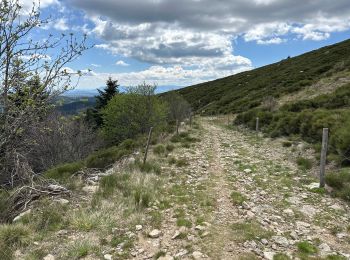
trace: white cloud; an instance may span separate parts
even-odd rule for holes
[[[60,18],[56,20],[54,20],[52,25],[56,30],[65,31],[69,29],[69,28],[67,24],[67,19],[65,18]]]
[[[120,60],[116,62],[116,65],[121,66],[127,66],[131,65],[121,60]]]
[[[137,72],[115,73],[100,73],[92,72],[88,75],[84,75],[80,80],[79,85],[80,88],[97,88],[103,86],[107,78],[110,77],[117,79],[122,86],[135,86],[145,81],[151,84],[155,84],[159,86],[167,86],[172,85],[183,86],[195,84],[208,80],[228,76],[242,71],[252,69],[249,65],[240,67],[236,69],[225,68],[218,70],[214,68],[210,69],[204,68],[185,68],[182,66],[178,65],[166,67],[158,65],[151,66],[147,69]],[[90,78],[93,77],[93,80]]]
[[[146,80],[153,79],[162,84],[190,84],[231,74],[235,72],[252,68],[251,61],[243,56],[236,55],[232,40],[240,36],[246,41],[264,45],[284,43],[290,39],[310,40],[317,41],[326,39],[334,32],[350,30],[350,0],[339,0],[335,1],[325,0],[304,0],[302,4],[297,3],[293,0],[223,0],[219,1],[207,0],[134,0],[130,1],[112,0],[69,0],[68,3],[84,10],[85,18],[91,22],[85,29],[93,27],[90,32],[103,42],[96,47],[114,54],[144,62],[152,65],[149,69],[139,72],[123,74],[117,74],[120,79],[124,78],[126,82],[133,82],[137,79]]]
[[[101,67],[101,65],[92,63],[91,66],[96,67]]]
[[[41,9],[43,9],[53,5],[60,5],[59,1],[57,0],[19,0],[19,3],[22,8],[22,12],[26,14],[27,13],[31,11],[33,7],[33,2],[36,8],[40,6]]]

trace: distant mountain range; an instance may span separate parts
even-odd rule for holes
[[[86,89],[88,90],[80,89],[73,89],[68,91],[63,94],[62,95],[62,96],[69,97],[93,97],[97,95],[98,93],[97,89]]]

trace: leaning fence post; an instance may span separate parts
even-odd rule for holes
[[[327,153],[328,145],[328,135],[329,129],[327,128],[323,128],[322,145],[321,155],[320,166],[320,188],[323,188],[325,185],[325,170]]]
[[[257,117],[256,120],[256,132],[260,131],[259,130],[259,117]]]
[[[143,162],[144,165],[146,163],[148,151],[151,139],[152,131],[153,131],[153,127],[150,127],[148,138],[146,148],[144,157]]]
[[[179,121],[177,118],[176,123],[176,134],[179,135]]]

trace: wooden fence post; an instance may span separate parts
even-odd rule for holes
[[[176,123],[176,134],[179,135],[179,121],[177,118]]]
[[[256,120],[256,132],[260,131],[259,130],[259,117],[257,117]]]
[[[152,133],[153,129],[153,127],[151,127],[149,131],[149,133],[147,143],[144,157],[143,162],[144,165],[146,163],[148,151],[151,140]]]
[[[329,129],[327,128],[323,128],[322,145],[321,155],[320,166],[320,188],[326,187],[325,186],[325,170],[327,154],[328,146],[328,135]]]

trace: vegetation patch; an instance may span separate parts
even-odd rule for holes
[[[317,247],[316,247],[310,243],[306,241],[302,241],[302,242],[297,243],[297,247],[299,251],[300,252],[306,254],[314,254],[318,252],[318,251]]]
[[[234,191],[232,192],[231,192],[230,196],[231,200],[234,205],[242,205],[242,203],[246,200],[245,196],[238,192]]]
[[[258,223],[254,221],[250,221],[248,222],[238,222],[231,225],[231,229],[233,232],[233,239],[237,241],[238,242],[243,242],[249,240],[258,240],[263,238],[267,238],[271,237],[273,233],[262,228],[259,223]]]
[[[298,157],[296,161],[300,169],[304,170],[308,170],[312,168],[312,161],[309,159],[301,157]]]

